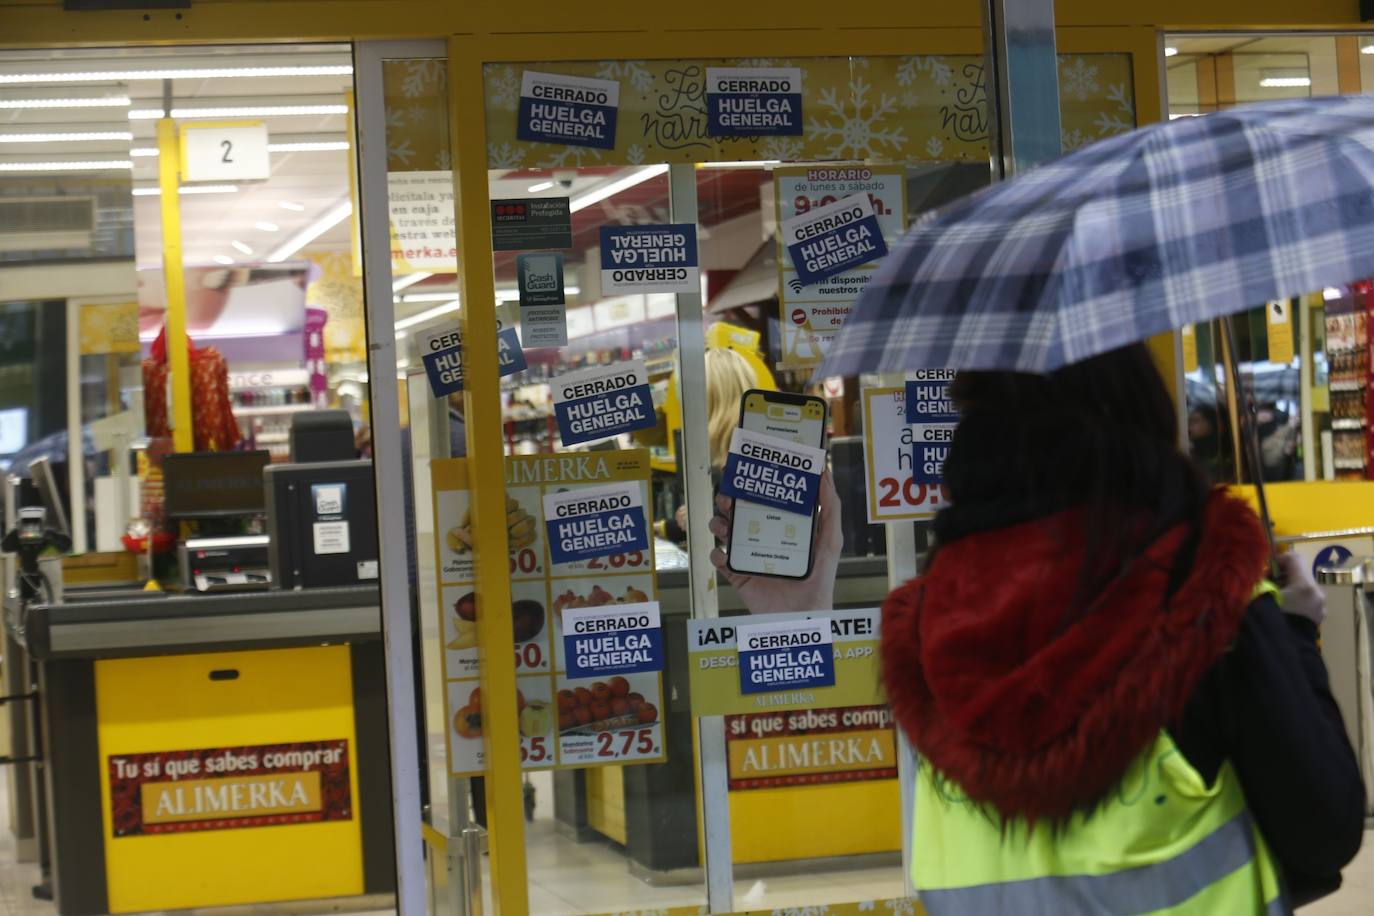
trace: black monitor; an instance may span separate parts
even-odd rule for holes
[[[247,451],[174,453],[163,457],[164,486],[167,518],[176,520],[243,517],[265,514],[266,510],[263,472],[270,463],[270,454],[267,450]]]
[[[346,461],[356,459],[357,454],[351,417],[346,410],[315,410],[293,414],[289,434],[291,463],[296,464],[331,461]]]

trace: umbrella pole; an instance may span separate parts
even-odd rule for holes
[[[1239,355],[1234,327],[1235,315],[1229,315],[1221,320],[1226,345],[1230,358],[1226,361],[1230,376],[1231,389],[1237,406],[1240,428],[1237,432],[1243,454],[1255,487],[1262,523],[1269,546],[1271,575],[1278,578],[1277,548],[1265,493],[1257,424],[1257,411],[1253,394],[1243,394],[1239,364]]]

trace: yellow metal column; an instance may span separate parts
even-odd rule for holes
[[[164,279],[166,290],[165,340],[167,348],[171,393],[169,408],[175,451],[184,452],[194,451],[189,360],[186,326],[186,302],[179,202],[181,152],[177,125],[169,115],[158,122],[159,176]]]
[[[457,235],[467,449],[472,518],[476,539],[475,570],[486,753],[485,780],[493,900],[498,913],[528,913],[523,796],[506,521],[504,460],[489,202],[482,53],[475,36],[454,36],[449,41],[450,137],[454,175],[456,231]]]

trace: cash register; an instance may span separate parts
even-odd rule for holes
[[[179,541],[177,550],[182,582],[186,589],[203,593],[270,589],[269,537],[260,531],[267,507],[263,489],[264,471],[270,462],[269,451],[247,451],[178,453],[165,456],[163,466],[167,518],[174,522],[196,522],[198,534]]]

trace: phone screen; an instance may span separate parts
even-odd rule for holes
[[[743,501],[735,501],[728,556],[730,567],[738,572],[796,578],[804,578],[810,571],[815,514],[799,514]],[[740,426],[751,431],[818,448],[822,446],[826,423],[826,405],[822,399],[751,390],[744,395]]]

